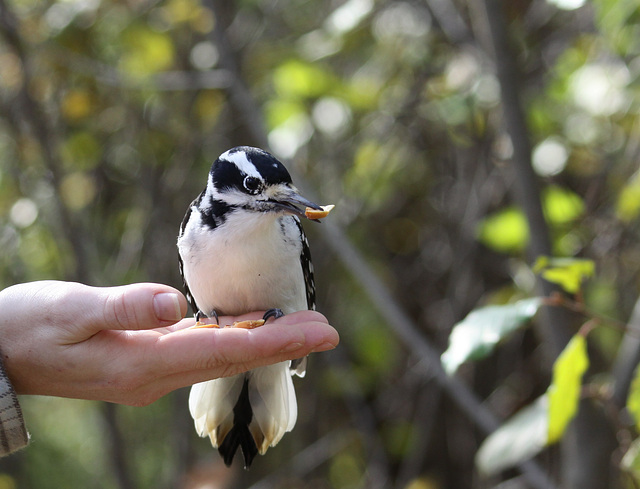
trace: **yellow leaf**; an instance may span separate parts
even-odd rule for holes
[[[545,280],[559,285],[568,293],[575,294],[580,290],[585,279],[589,278],[595,274],[595,264],[592,260],[575,258],[559,258],[539,257],[534,266],[533,271],[540,274]]]
[[[578,411],[583,376],[589,365],[586,340],[581,334],[576,334],[570,341],[556,360],[553,367],[553,380],[547,391],[549,403],[548,444],[554,443],[562,437],[568,425]]]

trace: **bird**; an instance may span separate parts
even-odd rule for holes
[[[305,218],[304,207],[319,210],[323,208],[300,195],[284,165],[273,155],[261,149],[247,146],[237,146],[223,153],[213,163],[209,171],[206,187],[190,205],[181,224],[177,242],[180,270],[186,296],[194,312],[198,325],[204,317],[217,322],[220,315],[236,316],[255,311],[265,311],[264,321],[297,311],[315,308],[315,285],[309,246],[300,218]],[[242,452],[245,470],[249,468],[258,453],[262,455],[281,440],[284,434],[292,430],[297,420],[297,403],[292,379],[292,375],[305,376],[306,358],[257,368],[237,375],[206,381],[192,386],[189,398],[189,407],[196,431],[202,437],[209,436],[213,447],[217,448],[226,465],[230,466],[238,449]]]

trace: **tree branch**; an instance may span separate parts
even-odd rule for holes
[[[542,209],[539,184],[531,163],[531,144],[520,94],[521,83],[514,56],[511,52],[503,9],[505,4],[499,0],[483,0],[484,19],[493,51],[497,75],[501,89],[504,131],[509,134],[513,147],[514,195],[526,215],[530,230],[529,260],[552,253],[549,229]],[[563,479],[566,487],[578,489],[605,489],[609,484],[610,456],[615,446],[615,440],[602,412],[587,401],[583,401],[577,416],[563,441],[562,448],[565,461],[563,465]],[[544,308],[540,319],[535,325],[540,339],[549,346],[554,358],[562,351],[572,334],[567,313],[557,308]],[[552,284],[542,281],[540,285],[545,296],[551,295],[556,289]]]

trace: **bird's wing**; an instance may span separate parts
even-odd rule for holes
[[[315,310],[316,306],[316,298],[314,278],[314,272],[308,240],[305,233],[302,225],[299,219],[295,216],[295,221],[299,231],[302,245],[300,258],[305,284],[307,303],[307,308],[310,310]]]
[[[297,217],[293,217],[299,231],[302,245],[300,259],[305,285],[307,308],[310,310],[316,310],[316,298],[314,278],[314,273],[309,244],[301,222]],[[304,377],[306,373],[307,361],[307,356],[303,358],[292,360],[290,367],[291,375],[297,375],[300,377]]]

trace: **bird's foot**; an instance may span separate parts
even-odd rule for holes
[[[273,308],[266,311],[262,319],[257,320],[253,320],[237,321],[233,323],[232,327],[238,328],[249,329],[253,329],[261,326],[265,324],[268,319],[272,318],[276,319],[285,315],[281,310],[276,308]]]
[[[212,311],[211,316],[213,316],[212,318],[203,313],[201,310],[198,310],[195,315],[196,323],[192,328],[220,328],[218,315],[216,311]],[[212,323],[211,320],[216,321]]]
[[[277,319],[284,316],[285,315],[281,309],[277,308],[272,308],[268,310],[267,310],[263,316],[263,320],[266,322],[269,318]]]
[[[229,327],[245,329],[253,329],[262,326],[271,318],[277,319],[285,315],[280,309],[273,308],[266,311],[262,319],[254,320],[235,321],[232,325],[228,325],[224,327]],[[196,320],[196,324],[191,328],[219,328],[223,327],[219,323],[219,319],[217,314],[214,310],[212,314],[215,324],[208,321],[210,318],[200,311],[195,314]]]

